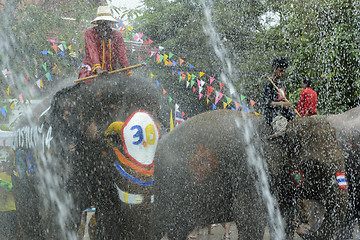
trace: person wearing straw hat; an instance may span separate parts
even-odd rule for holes
[[[109,71],[114,71],[117,67],[118,62],[122,68],[129,67],[129,62],[127,57],[124,39],[119,30],[112,29],[112,25],[118,22],[112,15],[110,6],[99,6],[97,10],[97,15],[95,19],[90,22],[96,26],[89,27],[85,34],[85,57],[82,64],[82,68],[78,78],[82,78],[105,73]],[[124,72],[128,75],[132,75],[131,71],[129,70]]]

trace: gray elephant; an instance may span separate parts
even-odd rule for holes
[[[161,94],[155,84],[140,78],[129,78],[111,75],[99,77],[89,83],[82,83],[67,87],[62,89],[39,105],[20,122],[14,145],[14,172],[13,179],[15,199],[23,235],[25,239],[73,239],[79,224],[82,211],[91,206],[96,206],[97,232],[97,239],[140,239],[150,234],[153,198],[154,170],[153,162],[155,151],[160,134],[164,132],[169,118],[165,112],[169,113],[162,101]]]
[[[198,115],[184,122],[160,140],[155,161],[155,174],[156,178],[155,193],[155,201],[162,204],[155,204],[155,221],[165,221],[167,229],[157,229],[163,233],[167,232],[172,240],[179,236],[184,237],[194,226],[225,221],[236,221],[242,239],[261,239],[265,225],[263,221],[267,219],[267,214],[259,213],[256,209],[264,209],[264,203],[259,199],[260,193],[256,191],[256,174],[247,161],[247,145],[246,138],[256,139],[256,135],[260,138],[263,150],[257,149],[267,159],[268,173],[273,191],[278,200],[280,209],[285,221],[287,237],[294,235],[293,227],[294,199],[298,198],[320,200],[326,211],[321,227],[307,237],[314,239],[336,239],[340,234],[341,225],[344,221],[347,207],[347,190],[342,188],[337,181],[337,176],[345,172],[345,156],[336,138],[335,132],[325,117],[309,117],[296,119],[290,122],[285,133],[273,139],[269,139],[270,129],[266,126],[263,117],[248,115],[246,118],[254,128],[253,135],[249,136],[245,120],[240,112],[225,110],[217,110]],[[254,187],[249,189],[249,184]]]
[[[244,139],[245,129],[237,124],[245,124],[240,112],[226,111],[212,111],[195,116],[182,123],[170,133],[161,138],[155,157],[155,193],[154,222],[161,222],[160,227],[155,228],[157,237],[167,233],[169,239],[184,239],[197,226],[203,226],[213,223],[235,221],[238,227],[239,235],[244,239],[262,239],[268,217],[260,188],[256,182],[258,177],[254,168],[248,164],[247,155],[247,145]]]
[[[344,226],[344,234],[343,238],[348,239],[352,238],[354,227],[360,216],[360,206],[359,202],[360,196],[360,127],[360,107],[356,107],[341,114],[333,115],[328,116],[329,121],[336,130],[338,140],[342,146],[346,154],[346,169],[349,191],[349,205],[347,217]]]

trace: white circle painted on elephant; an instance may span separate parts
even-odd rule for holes
[[[141,166],[148,167],[153,165],[156,147],[159,139],[160,133],[157,125],[152,117],[148,112],[142,111],[136,111],[126,120],[122,128],[122,134],[121,134],[125,152],[128,157],[137,164]]]

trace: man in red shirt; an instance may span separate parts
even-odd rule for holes
[[[313,90],[311,88],[311,83],[312,83],[310,79],[304,79],[302,85],[303,90],[301,91],[298,104],[296,109],[300,114],[302,116],[307,116],[316,115],[317,113],[317,93]]]
[[[82,68],[78,78],[82,78],[115,70],[117,67],[118,62],[122,68],[129,67],[130,66],[126,53],[125,43],[121,33],[119,31],[112,29],[112,24],[119,22],[113,18],[111,11],[110,6],[99,6],[97,12],[97,16],[91,23],[96,25],[88,29],[85,34],[85,57],[82,64]],[[131,75],[131,71],[129,70],[125,72],[127,75]]]

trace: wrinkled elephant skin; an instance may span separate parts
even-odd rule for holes
[[[204,226],[208,224],[235,221],[242,239],[262,239],[267,221],[267,215],[261,194],[257,191],[256,174],[247,162],[246,147],[244,140],[244,130],[243,126],[235,127],[239,124],[244,124],[241,113],[233,111],[211,111],[196,116],[182,123],[160,140],[155,159],[155,174],[156,178],[155,191],[155,203],[154,214],[155,222],[160,222],[164,229],[154,229],[160,232],[156,235],[167,233],[169,239],[184,239],[197,226]]]
[[[195,227],[217,222],[234,221],[238,224],[239,235],[245,239],[261,239],[265,225],[263,220],[267,219],[267,214],[259,213],[257,209],[265,209],[259,193],[255,189],[257,176],[247,161],[247,152],[244,132],[247,126],[241,112],[225,110],[217,110],[198,115],[182,123],[169,134],[163,137],[159,143],[155,161],[155,174],[156,178],[155,193],[155,220],[165,222],[166,229],[156,229],[162,233],[168,233],[169,239],[182,239]],[[282,215],[284,217],[288,236],[293,234],[292,226],[294,209],[293,200],[297,198],[320,200],[326,210],[325,218],[320,228],[310,236],[314,239],[330,239],[339,235],[340,225],[345,217],[347,205],[347,190],[341,189],[336,180],[336,174],[345,171],[345,160],[343,152],[335,137],[335,131],[323,117],[314,117],[297,119],[289,123],[287,130],[283,136],[273,139],[268,139],[269,129],[265,124],[264,120],[261,116],[246,115],[254,128],[254,134],[260,136],[265,158],[268,164],[268,172],[271,177],[271,185],[276,194]],[[254,135],[251,139],[257,139]]]
[[[97,78],[90,83],[83,83],[64,88],[36,108],[33,116],[26,116],[19,124],[14,152],[14,174],[13,178],[16,203],[22,228],[23,239],[69,239],[74,237],[83,210],[92,206],[96,206],[97,231],[98,239],[141,239],[149,234],[151,210],[153,199],[153,162],[155,151],[163,126],[167,121],[162,114],[160,93],[154,84],[142,79],[108,75]],[[61,215],[65,216],[64,222],[56,222]]]
[[[345,224],[344,225],[344,239],[348,239],[352,238],[354,227],[360,216],[360,201],[359,203],[360,195],[360,124],[360,106],[352,109],[341,114],[334,115],[330,115],[328,118],[332,126],[336,129],[337,133],[337,137],[343,148],[346,154],[346,169],[347,177],[349,188],[349,208]]]

